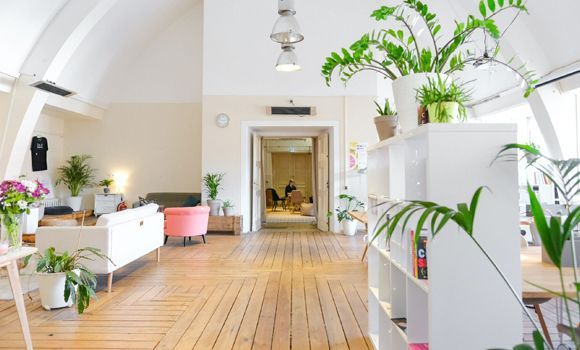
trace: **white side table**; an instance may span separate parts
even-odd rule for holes
[[[118,193],[111,193],[107,194],[103,193],[95,194],[94,211],[95,216],[116,212],[118,206],[123,200],[123,195]]]
[[[33,254],[37,252],[37,249],[33,247],[24,247],[10,252],[4,255],[0,255],[0,267],[6,267],[8,273],[9,279],[20,322],[23,335],[27,349],[33,349],[32,342],[26,312],[20,281],[20,277],[17,264],[17,260]]]

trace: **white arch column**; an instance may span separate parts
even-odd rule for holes
[[[97,2],[81,1],[69,1],[49,25],[29,54],[26,62],[23,66],[21,77],[17,80],[11,94],[11,102],[7,115],[3,117],[2,124],[3,128],[0,143],[0,174],[3,179],[14,178],[19,175],[37,120],[50,94],[28,86],[31,81],[31,74],[37,75],[35,80],[48,80],[57,82],[60,75],[73,55],[86,37],[97,24],[115,4],[118,0],[102,0]]]

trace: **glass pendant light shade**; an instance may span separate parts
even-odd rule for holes
[[[299,24],[294,16],[293,11],[282,11],[280,16],[275,23],[271,34],[270,38],[274,41],[281,44],[290,44],[297,43],[305,39],[301,31]]]
[[[276,70],[282,72],[294,72],[299,70],[302,68],[298,64],[297,56],[294,51],[294,47],[290,45],[283,45],[281,50],[283,50],[278,59],[276,65]]]

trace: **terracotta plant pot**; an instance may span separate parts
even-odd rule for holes
[[[378,116],[374,118],[374,121],[380,141],[385,140],[396,135],[396,131],[398,124],[398,116]]]

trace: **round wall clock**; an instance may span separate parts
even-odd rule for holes
[[[221,113],[216,116],[216,125],[219,127],[224,128],[228,126],[230,122],[230,118],[227,114],[223,113]]]

